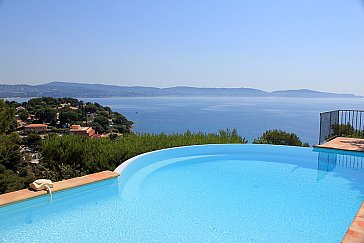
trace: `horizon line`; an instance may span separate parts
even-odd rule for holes
[[[269,93],[277,92],[282,91],[310,91],[326,93],[345,95],[354,95],[359,97],[363,97],[364,96],[353,93],[338,93],[331,91],[327,91],[311,89],[306,87],[306,88],[287,89],[283,89],[268,91],[262,89],[251,87],[242,87],[244,86],[236,87],[220,87],[192,86],[185,85],[169,86],[156,86],[134,85],[125,85],[102,83],[89,83],[70,81],[49,81],[47,82],[43,82],[35,84],[19,83],[14,84],[4,83],[0,83],[0,85],[8,85],[12,86],[19,85],[36,86],[48,84],[53,83],[62,83],[75,84],[96,85],[112,86],[123,87],[134,87],[155,88],[161,89],[176,88],[184,88],[182,87],[188,88],[205,89],[203,88],[210,89],[252,89]]]

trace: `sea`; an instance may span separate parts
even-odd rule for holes
[[[262,135],[263,131],[274,129],[279,129],[297,134],[303,142],[307,142],[311,145],[318,144],[320,120],[320,112],[341,109],[347,109],[364,110],[364,98],[343,98],[339,99],[333,98],[314,98],[258,97],[122,97],[120,98],[104,98],[82,99],[86,101],[98,102],[102,105],[111,107],[112,109],[121,113],[134,122],[134,131],[141,133],[181,133],[187,130],[194,132],[217,132],[222,129],[237,129],[238,133],[250,142]]]
[[[262,135],[263,131],[274,129],[279,129],[297,134],[303,142],[307,142],[311,145],[317,144],[319,136],[320,112],[341,109],[345,109],[364,110],[364,98],[308,98],[274,97],[116,97],[112,98],[80,98],[80,100],[96,102],[104,106],[108,106],[113,110],[121,113],[134,123],[133,131],[139,133],[182,133],[188,130],[194,132],[215,133],[223,129],[237,129],[238,133],[250,142]],[[20,102],[25,99],[14,99]]]

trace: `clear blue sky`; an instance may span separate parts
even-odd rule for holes
[[[252,87],[268,90],[307,88],[328,91],[354,93],[364,95],[364,0],[180,0],[122,0],[118,1],[96,0],[0,0],[0,83],[18,83],[37,84],[52,81],[65,81],[127,85],[138,85],[164,87],[182,85],[212,87]]]

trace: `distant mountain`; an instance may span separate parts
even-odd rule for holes
[[[339,94],[335,93],[323,92],[316,91],[305,89],[301,89],[297,90],[289,90],[275,91],[270,93],[270,96],[285,97],[290,97],[315,98],[355,98],[361,97],[351,94]]]
[[[174,87],[161,89],[163,94],[165,95],[182,96],[230,96],[255,97],[262,97],[267,96],[270,94],[269,93],[261,90],[249,88],[200,88],[192,87],[181,86],[177,87]]]
[[[52,82],[47,84],[35,85],[0,85],[0,97],[39,97],[43,96],[60,97],[80,97],[78,98],[93,97],[95,98],[100,97],[112,97],[123,96],[127,97],[138,96],[157,96],[161,95],[159,88],[147,87],[139,87],[117,86],[113,85],[93,84],[72,83],[66,82]]]
[[[340,94],[316,91],[304,89],[300,90],[287,90],[270,92],[266,92],[258,89],[246,88],[200,88],[183,86],[167,88],[161,88],[137,86],[122,86],[98,84],[90,84],[63,82],[51,82],[46,84],[36,85],[27,85],[23,84],[9,85],[4,85],[0,84],[0,98],[23,97],[40,97],[44,96],[59,97],[97,98],[106,97],[145,97],[168,96],[215,96],[248,97],[289,97],[312,98],[355,98],[362,97],[351,94]]]

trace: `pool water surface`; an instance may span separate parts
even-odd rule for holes
[[[0,208],[0,241],[23,242],[35,241],[40,242],[173,242],[177,241],[194,242],[339,242],[347,230],[364,198],[364,159],[361,154],[328,150],[296,147],[251,145],[207,145],[183,147],[158,151],[139,156],[127,162],[115,171],[121,171],[121,177],[65,191],[54,193],[52,206],[49,202],[49,197],[45,196]]]

